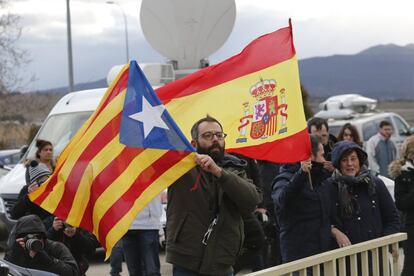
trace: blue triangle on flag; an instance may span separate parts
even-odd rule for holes
[[[181,131],[161,102],[149,83],[136,61],[130,61],[128,83],[122,115],[120,127],[120,143],[130,147],[149,148],[186,151],[195,151],[193,147]]]

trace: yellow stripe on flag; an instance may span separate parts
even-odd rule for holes
[[[122,109],[126,93],[126,90],[124,90],[112,100],[106,108],[102,111],[100,115],[95,121],[77,144],[77,146],[73,148],[71,153],[68,157],[61,170],[58,176],[58,182],[65,183],[71,173],[73,168],[78,161],[79,157],[85,149],[85,148],[89,146],[91,142],[95,137],[106,125],[106,124],[120,113]],[[62,197],[63,193],[65,189],[65,185],[56,185],[51,193],[50,193],[42,204],[42,207],[50,212],[54,212]],[[31,199],[35,200],[40,193],[36,193],[32,195]]]
[[[125,215],[109,232],[107,236],[106,242],[106,259],[108,258],[112,250],[112,248],[119,239],[125,234],[124,229],[128,229],[136,216],[154,197],[159,194],[166,189],[170,185],[195,166],[194,158],[196,153],[191,153],[166,171],[149,186],[134,203],[133,207],[128,211]]]
[[[76,147],[79,141],[83,136],[91,123],[94,120],[105,101],[106,97],[107,99],[114,89],[115,86],[118,85],[118,82],[120,78],[123,74],[125,70],[129,69],[129,64],[126,64],[121,70],[114,80],[110,85],[106,91],[96,110],[95,111],[82,126],[77,132],[70,142],[64,149],[61,153],[57,164],[56,169],[58,169],[63,161],[65,161],[67,157],[71,152],[74,146],[75,147]]]
[[[117,156],[122,152],[125,147],[125,145],[119,143],[119,135],[117,135],[90,161],[86,170],[82,178],[74,199],[73,204],[70,211],[68,215],[67,222],[72,225],[79,225],[82,219],[85,210],[90,198],[90,194],[91,184],[94,178],[98,175],[113,161],[115,156]]]
[[[154,162],[160,158],[161,156],[165,154],[166,150],[152,149],[146,149],[137,156],[133,160],[125,170],[114,181],[100,196],[93,207],[93,229],[98,229],[100,221],[105,214],[112,205],[125,193],[126,193],[131,186],[135,181],[138,175]],[[99,240],[99,233],[94,231],[94,233]]]

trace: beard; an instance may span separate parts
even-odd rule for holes
[[[224,145],[222,148],[219,143],[215,143],[209,147],[203,147],[198,144],[197,147],[197,153],[202,154],[206,154],[210,156],[215,162],[217,162],[221,161],[224,157]]]

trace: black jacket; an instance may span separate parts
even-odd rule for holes
[[[397,208],[405,214],[405,226],[414,226],[414,164],[408,161],[402,164],[398,161],[394,161],[390,166],[390,174],[395,180],[395,191],[394,189],[395,197],[395,201]]]
[[[47,233],[48,239],[55,241],[62,242],[68,248],[75,259],[78,265],[81,275],[84,275],[88,268],[89,268],[89,264],[87,258],[88,256],[92,256],[99,245],[99,243],[95,237],[95,236],[84,230],[78,227],[74,236],[70,237],[64,234],[63,229],[57,231],[51,226]]]
[[[27,250],[22,248],[17,242],[13,242],[11,248],[6,252],[5,259],[6,260],[19,266],[51,272],[63,276],[75,276],[79,275],[78,268],[75,260],[67,247],[61,243],[52,241],[46,239],[46,230],[41,220],[35,215],[28,215],[19,219],[11,232],[12,240],[30,233],[39,233],[44,235],[43,244],[44,242],[44,248],[33,257],[30,257]]]
[[[265,235],[262,226],[259,221],[255,212],[251,213],[243,216],[245,238],[243,247],[249,249],[258,250],[264,245],[265,239]],[[240,159],[240,161],[246,161],[246,177],[251,180],[255,186],[263,191],[262,183],[261,179],[259,175],[259,169],[256,160],[244,156],[239,154],[232,153],[231,155],[233,155]],[[263,208],[263,202],[258,204],[257,208]]]
[[[332,201],[331,211],[332,223],[348,237],[353,244],[377,238],[398,232],[400,228],[399,215],[393,200],[383,181],[369,173],[363,165],[366,159],[366,154],[359,146],[354,143],[346,141],[341,141],[336,144],[332,152],[332,160],[333,164],[337,169],[340,168],[340,160],[344,153],[350,150],[355,150],[358,154],[359,161],[361,168],[359,173],[356,177],[342,176],[337,171],[324,183],[328,194]],[[339,188],[340,184],[344,188],[341,194]],[[351,209],[341,207],[341,205],[351,207]],[[352,204],[345,204],[348,200]],[[346,210],[352,210],[347,212]]]
[[[284,165],[281,169],[281,173],[274,179],[272,196],[276,209],[276,214],[280,229],[280,240],[283,262],[288,262],[330,250],[331,246],[329,215],[328,217],[329,199],[323,190],[321,185],[322,181],[329,177],[329,173],[320,166],[314,166],[311,172],[313,189],[311,188],[308,174],[302,171],[299,164],[293,165]]]
[[[11,210],[10,214],[12,219],[16,219],[16,220],[23,216],[34,214],[38,216],[44,223],[47,228],[51,225],[53,218],[50,213],[49,213],[43,209],[39,206],[30,201],[28,197],[28,185],[24,185],[20,191],[17,202],[15,204]]]
[[[223,168],[222,176],[218,178],[196,167],[184,175],[168,188],[166,261],[173,264],[178,265],[201,274],[210,275],[227,275],[232,272],[232,267],[241,249],[243,242],[243,226],[242,215],[248,214],[254,211],[257,205],[262,199],[261,192],[250,182],[246,178],[244,163],[237,158],[226,154],[222,162],[217,164]],[[213,220],[218,214],[218,219],[205,246],[202,242],[203,238]]]
[[[329,189],[330,198],[333,199],[331,208],[333,215],[332,223],[348,237],[352,244],[358,243],[388,235],[393,234],[398,232],[400,228],[399,216],[394,203],[384,183],[379,178],[372,176],[375,188],[375,194],[370,195],[367,188],[364,184],[355,187],[352,194],[356,199],[358,206],[358,210],[353,213],[351,217],[344,217],[340,209],[338,184],[334,177],[327,180],[325,184]]]

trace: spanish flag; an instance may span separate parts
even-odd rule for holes
[[[57,166],[51,177],[38,189],[30,195],[30,199],[44,209],[74,226],[83,228],[94,234],[106,250],[106,258],[110,255],[113,246],[125,234],[138,212],[154,198],[194,166],[195,150],[179,129],[163,106],[135,61],[132,61],[129,66],[125,66],[106,93],[98,108],[72,139],[59,158]]]
[[[226,141],[226,150],[261,160],[267,160],[280,163],[293,162],[307,159],[310,155],[310,144],[308,135],[301,94],[297,60],[293,42],[291,21],[289,26],[262,36],[253,41],[240,53],[218,64],[206,68],[158,89],[157,93],[161,100],[166,106],[175,121],[182,130],[189,130],[195,121],[208,114],[217,119],[222,123],[224,131],[228,134]]]

